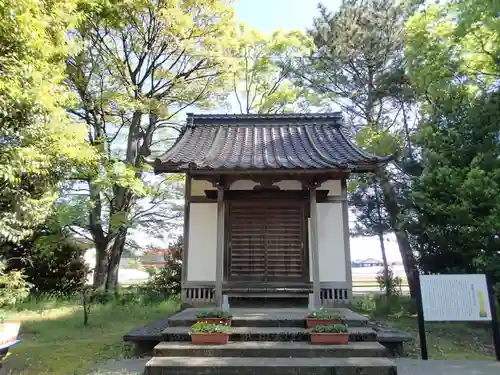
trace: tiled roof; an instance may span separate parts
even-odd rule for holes
[[[188,114],[186,127],[174,144],[167,152],[155,161],[155,173],[194,170],[224,170],[237,169],[241,170],[284,169],[290,170],[297,169],[339,169],[368,170],[389,159],[385,157],[378,157],[361,150],[350,140],[342,123],[341,113],[332,113],[328,114],[291,114],[269,115],[198,115]]]

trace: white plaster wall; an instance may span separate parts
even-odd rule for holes
[[[191,195],[194,196],[205,196],[205,190],[215,190],[214,186],[212,184],[205,180],[199,180],[191,179]]]
[[[187,281],[215,281],[216,275],[217,219],[217,203],[190,203],[189,230]]]
[[[258,184],[251,180],[237,180],[233,182],[230,187],[230,190],[253,190],[253,188]]]
[[[301,182],[297,180],[283,180],[272,184],[277,187],[278,185],[281,190],[301,190],[302,186]],[[237,180],[232,183],[229,190],[250,190],[255,189],[253,188],[259,184],[251,180]]]
[[[300,181],[296,180],[282,180],[272,185],[278,186],[282,190],[302,190],[302,184]]]
[[[318,236],[320,279],[321,282],[346,282],[346,269],[344,245],[342,203],[336,202],[334,203],[317,203],[318,225]],[[310,279],[312,282],[312,265],[311,252],[309,252],[310,262]],[[309,250],[311,237],[310,224],[310,218],[309,221]]]
[[[342,193],[341,184],[341,180],[328,180],[323,183],[319,188],[319,189],[324,190],[329,190],[328,195],[329,196],[340,196]]]

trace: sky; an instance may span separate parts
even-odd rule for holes
[[[235,7],[238,20],[248,23],[252,27],[258,28],[262,32],[271,32],[280,28],[287,30],[299,29],[304,30],[312,25],[313,18],[318,14],[317,9],[318,0],[235,0]],[[320,1],[331,10],[336,10],[340,4],[342,0],[324,0]]]
[[[313,18],[318,15],[317,6],[318,0],[235,0],[236,15],[239,21],[245,22],[251,27],[257,28],[264,33],[271,32],[280,28],[286,31],[295,29],[304,30],[308,28],[312,25]],[[373,257],[381,260],[381,255],[379,242],[377,238],[364,237],[362,238],[351,238],[351,260]],[[389,262],[401,261],[399,250],[394,235],[389,235],[385,242],[387,255]],[[342,0],[324,0],[320,2],[325,5],[329,10],[334,11],[340,6]],[[350,222],[355,220],[354,214],[350,213]]]

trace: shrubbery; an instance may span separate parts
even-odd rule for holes
[[[145,285],[145,287],[149,289],[153,292],[167,296],[178,295],[181,291],[182,258],[183,242],[183,237],[179,236],[176,242],[169,246],[169,251],[164,254],[165,263],[163,268],[153,274]]]
[[[6,271],[4,265],[0,265],[0,307],[11,306],[16,304],[28,297],[30,291],[31,285],[26,279],[26,275],[21,271]]]
[[[7,265],[7,271],[22,270],[26,276],[26,280],[32,284],[32,293],[39,294],[60,294],[67,295],[72,294],[80,290],[86,282],[88,269],[81,254],[82,250],[80,245],[64,234],[62,230],[45,227],[36,232],[35,236],[16,244],[3,244],[2,253]]]
[[[387,269],[387,281],[386,279],[384,269],[379,271],[376,276],[376,280],[379,285],[381,291],[385,291],[387,296],[400,296],[402,293],[402,278],[398,276],[395,276],[393,268],[390,265]]]

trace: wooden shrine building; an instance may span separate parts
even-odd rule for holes
[[[188,115],[186,128],[167,152],[155,161],[155,173],[186,173],[182,291],[183,301],[189,303],[215,303],[221,307],[223,296],[244,298],[301,296],[309,299],[309,305],[314,307],[349,302],[352,286],[346,183],[349,174],[371,171],[388,160],[363,151],[350,140],[342,124],[341,113],[326,114],[234,115]]]

